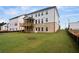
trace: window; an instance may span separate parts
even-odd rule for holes
[[[42,18],[41,23],[43,23],[43,19]]]
[[[37,20],[35,20],[35,24],[37,24]]]
[[[37,14],[34,16],[37,17]]]
[[[10,29],[11,31],[11,28]]]
[[[46,14],[48,14],[48,11],[46,11]]]
[[[40,13],[37,15],[40,16]]]
[[[48,27],[46,27],[46,31],[48,31]]]
[[[33,17],[33,16],[34,15],[30,16]]]
[[[17,23],[15,23],[15,26],[17,26]]]
[[[10,27],[10,24],[9,25]]]
[[[43,12],[40,14],[43,15]]]
[[[48,18],[46,18],[46,22],[48,22]]]
[[[40,27],[38,27],[38,31],[40,31]]]
[[[39,18],[38,23],[40,23],[40,19]]]
[[[42,26],[41,31],[43,31],[43,27]]]
[[[16,30],[17,32],[17,27]]]
[[[37,32],[37,27],[36,30]]]
[[[14,28],[11,29],[14,31]]]

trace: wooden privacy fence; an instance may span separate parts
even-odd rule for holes
[[[79,32],[71,31],[73,30],[68,30],[69,35],[73,38],[76,43],[79,44]]]

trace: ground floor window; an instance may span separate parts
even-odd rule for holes
[[[42,27],[36,27],[35,30],[38,31],[44,31],[44,28]],[[48,31],[48,27],[46,27],[45,30]]]
[[[17,27],[16,30],[17,32]]]
[[[48,27],[46,27],[46,31],[48,31]]]
[[[11,28],[10,29],[11,31]]]
[[[43,27],[42,26],[41,31],[43,31]]]
[[[36,30],[37,32],[37,27]]]
[[[40,27],[38,27],[38,31],[40,31]]]

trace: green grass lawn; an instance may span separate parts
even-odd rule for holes
[[[79,50],[76,45],[73,41],[71,37],[70,39],[70,35],[69,37],[66,31],[58,31],[60,32],[52,33],[21,33],[17,32],[11,33],[0,33],[0,52],[20,52],[18,53],[23,52],[43,52],[41,53],[46,52],[79,52],[78,50]]]

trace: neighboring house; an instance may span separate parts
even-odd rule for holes
[[[2,26],[1,27],[1,31],[8,31],[8,23]]]
[[[79,30],[79,21],[77,22],[73,22],[69,24],[69,29],[74,30]]]
[[[19,31],[23,30],[23,27],[19,26],[22,25],[20,24],[24,22],[23,21],[24,15],[22,15],[12,18],[9,20],[8,31]]]
[[[54,7],[50,7],[39,10],[36,11],[31,13],[18,16],[11,19],[10,19],[8,27],[8,31],[17,31],[24,30],[26,32],[55,32],[59,30],[60,29],[59,22],[59,14],[57,9],[56,6],[52,6]]]

